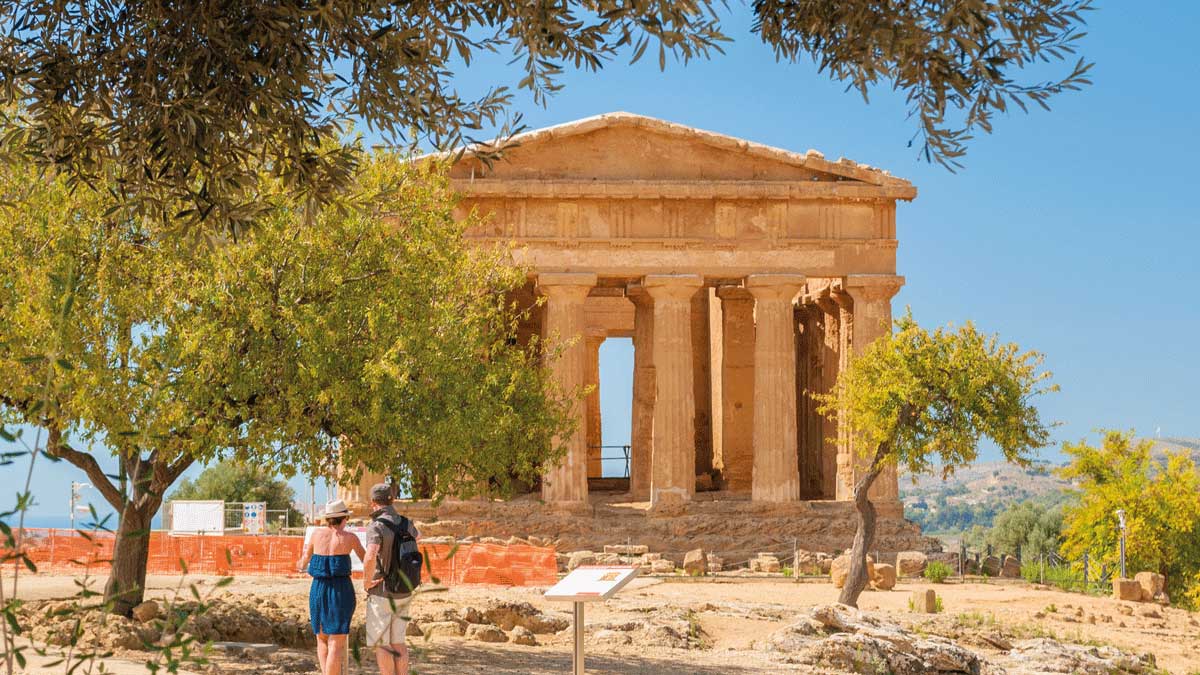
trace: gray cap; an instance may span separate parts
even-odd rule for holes
[[[373,486],[370,491],[370,497],[373,502],[378,503],[391,503],[393,499],[393,493],[392,486],[385,483],[381,483]]]

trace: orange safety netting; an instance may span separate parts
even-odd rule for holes
[[[164,532],[151,532],[149,546],[148,573],[177,574],[182,571],[181,560],[190,573],[229,575],[255,574],[274,575],[295,574],[304,539],[299,536],[239,535],[200,536],[177,536]],[[491,584],[513,586],[553,585],[557,580],[555,549],[527,545],[418,543],[428,562],[428,572],[442,584]],[[25,529],[22,547],[40,571],[78,571],[85,568],[103,574],[111,559],[115,535],[106,532],[84,535],[76,531],[57,529]]]

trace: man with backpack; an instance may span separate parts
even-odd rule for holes
[[[378,484],[372,487],[370,495],[373,509],[366,533],[367,544],[364,562],[364,585],[367,592],[366,615],[366,638],[368,646],[374,648],[381,675],[409,675],[409,657],[405,641],[412,592],[420,582],[421,557],[415,541],[419,534],[411,520],[397,513],[392,504],[393,498],[392,486],[385,484]]]

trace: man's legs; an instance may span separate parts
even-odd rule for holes
[[[376,659],[381,675],[409,675],[409,655],[405,641],[405,633],[407,628],[409,599],[390,599],[373,596],[368,599],[367,616],[367,631],[369,644],[376,648]]]
[[[381,675],[409,675],[409,657],[406,643],[394,643],[387,646],[381,646],[376,649],[376,656]]]
[[[401,643],[397,644],[392,644],[391,646],[395,653],[395,675],[409,675],[409,656],[406,644]]]

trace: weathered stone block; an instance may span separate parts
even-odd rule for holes
[[[999,576],[1006,578],[1020,578],[1021,566],[1018,559],[1010,555],[1005,555],[1003,561]]]
[[[845,553],[832,560],[830,571],[831,580],[836,589],[844,587],[846,578],[849,572],[850,566],[850,553]],[[867,578],[869,583],[873,580],[874,574],[873,570],[874,564],[873,556],[867,556]]]
[[[895,567],[889,564],[875,564],[873,567],[873,576],[870,584],[877,590],[890,590],[894,588],[896,583],[896,571]]]
[[[672,561],[659,559],[652,561],[651,568],[651,572],[658,574],[673,574],[675,571],[675,565]]]
[[[466,638],[478,641],[492,643],[500,643],[508,641],[508,636],[499,627],[488,624],[471,624],[467,627]]]
[[[1142,601],[1147,602],[1154,601],[1156,596],[1165,592],[1165,576],[1152,572],[1144,571],[1136,574],[1134,578],[1142,590]]]
[[[750,570],[756,572],[777,573],[781,571],[782,567],[780,561],[775,555],[760,553],[758,557],[750,561]]]
[[[829,554],[822,552],[814,552],[801,549],[796,551],[795,559],[793,565],[794,570],[797,576],[804,575],[819,575],[828,573],[832,562],[832,558]]]
[[[849,569],[849,556],[843,555],[834,559],[831,565],[830,572],[832,585],[836,588],[843,588]]]
[[[591,551],[576,551],[570,554],[567,565],[568,571],[571,571],[583,565],[593,565],[597,563],[596,554]]]
[[[683,562],[683,573],[693,576],[701,576],[706,575],[708,570],[707,557],[703,549],[697,548],[686,553]]]
[[[463,628],[461,623],[450,621],[435,621],[421,624],[421,628],[424,636],[430,639],[440,637],[460,637],[463,633]]]
[[[917,551],[905,551],[897,554],[896,559],[896,567],[897,575],[901,577],[914,577],[922,575],[928,562],[927,557],[924,553]]]
[[[647,554],[649,551],[648,545],[605,545],[603,551],[604,553],[622,556],[638,556]]]
[[[913,611],[919,613],[936,613],[937,595],[933,589],[913,591],[912,600]]]
[[[159,615],[159,606],[157,602],[153,600],[147,600],[137,605],[132,608],[132,617],[137,621],[143,623],[147,623],[156,619]]]
[[[1140,585],[1136,580],[1123,578],[1113,578],[1113,598],[1118,600],[1137,601],[1141,601],[1142,595],[1142,589]]]
[[[536,637],[532,632],[522,626],[517,626],[512,629],[510,636],[511,642],[518,645],[533,646],[537,646],[538,644]]]

